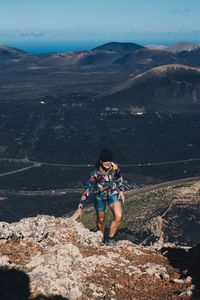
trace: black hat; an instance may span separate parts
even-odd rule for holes
[[[113,161],[113,156],[111,151],[107,149],[103,149],[100,154],[99,157],[99,161],[101,160],[102,162]]]

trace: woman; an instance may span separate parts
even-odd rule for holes
[[[78,208],[74,214],[72,218],[76,219],[82,215],[84,206],[87,198],[92,191],[94,196],[93,203],[96,210],[97,218],[97,224],[98,228],[104,235],[105,223],[105,214],[106,204],[108,204],[110,208],[113,213],[113,219],[109,230],[108,237],[104,237],[103,242],[110,245],[115,245],[114,237],[120,225],[122,218],[122,208],[120,198],[124,204],[125,197],[124,190],[124,185],[122,176],[121,176],[119,167],[113,162],[113,158],[112,154],[110,150],[104,149],[100,153],[98,162],[95,169],[92,172],[81,198]]]

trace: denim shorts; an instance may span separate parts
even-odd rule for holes
[[[102,199],[102,198],[97,196],[95,197],[94,198],[93,203],[96,210],[97,211],[104,211],[106,208],[106,204],[110,205],[111,204],[116,202],[119,201],[118,198],[118,194],[116,193],[111,195],[106,199]]]

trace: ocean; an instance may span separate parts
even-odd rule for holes
[[[18,48],[31,54],[37,54],[58,53],[69,52],[80,51],[85,51],[90,50],[105,43],[105,41],[88,41],[84,40],[79,41],[59,40],[15,40],[1,41],[0,39],[0,44],[4,44],[9,46],[12,47]]]
[[[73,41],[67,40],[40,40],[42,39],[34,40],[23,40],[25,39],[17,40],[1,40],[0,38],[0,44],[4,44],[9,46],[12,47],[18,48],[31,54],[36,54],[59,53],[67,52],[82,51],[87,51],[92,49],[105,43],[113,41],[103,40],[71,40]],[[131,41],[126,40],[128,41],[118,41],[121,42],[131,42],[139,44],[143,46],[144,46],[148,44],[152,44],[152,43],[145,41]],[[159,43],[158,41],[154,43],[156,44],[169,45],[172,43],[166,41]]]

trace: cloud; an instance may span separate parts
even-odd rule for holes
[[[191,9],[186,7],[186,8],[179,9],[175,9],[171,10],[171,13],[178,14],[186,14],[191,12]]]
[[[45,36],[45,33],[41,32],[36,32],[32,31],[28,32],[30,31],[26,32],[19,32],[19,36],[24,37],[41,37]]]

